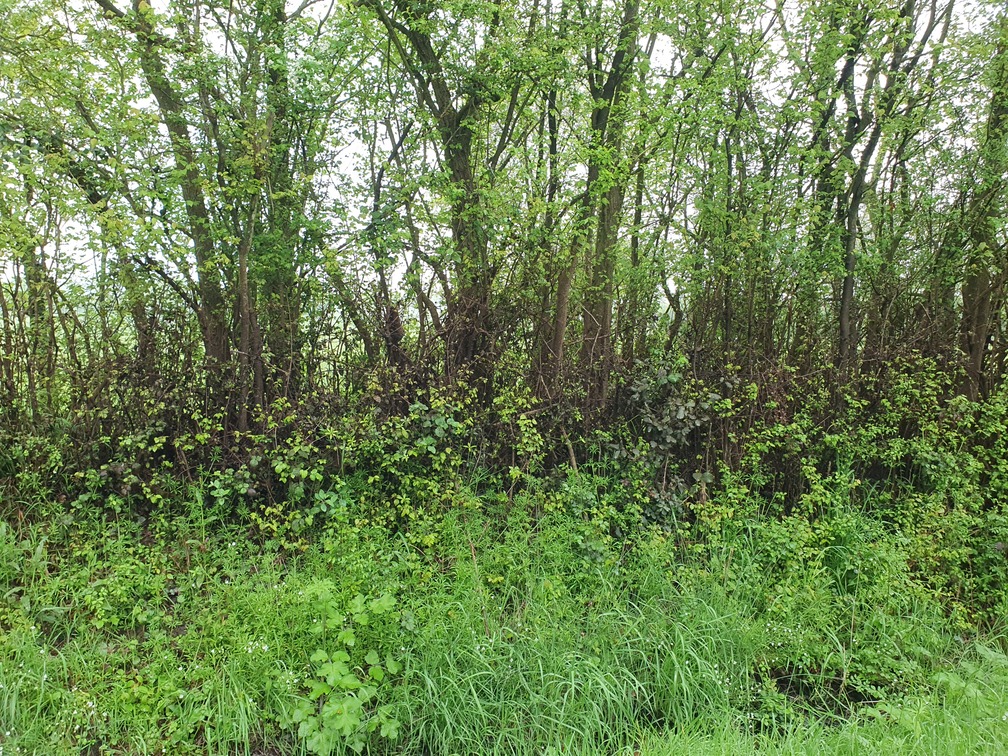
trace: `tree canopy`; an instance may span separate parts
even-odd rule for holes
[[[219,445],[266,426],[278,407],[310,412],[372,396],[391,413],[434,386],[470,385],[488,411],[503,388],[520,384],[553,419],[557,439],[628,415],[634,377],[680,358],[704,378],[779,369],[826,376],[837,404],[870,390],[893,361],[927,357],[958,376],[958,390],[973,399],[988,395],[1004,375],[1006,344],[1005,175],[1006,19],[995,6],[912,0],[658,2],[538,0],[517,3],[284,0],[9,0],[0,6],[0,124],[3,344],[0,384],[7,427],[41,429],[68,423],[85,444],[157,427],[175,438],[208,420]]]

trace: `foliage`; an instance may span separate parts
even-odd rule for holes
[[[351,602],[347,616],[340,614],[332,596],[334,585],[320,585],[309,592],[319,595],[316,605],[322,616],[314,622],[324,646],[330,635],[329,644],[339,649],[332,652],[320,649],[311,654],[313,670],[306,679],[307,696],[300,698],[285,718],[292,726],[297,724],[297,732],[310,752],[324,755],[331,753],[344,743],[357,753],[364,749],[368,735],[377,730],[382,738],[396,739],[401,724],[390,714],[388,706],[378,704],[383,691],[403,667],[389,652],[383,658],[376,649],[358,643],[358,633],[391,611],[395,601],[390,594],[384,594],[368,602],[362,594],[357,594]],[[382,627],[370,631],[381,639]]]
[[[0,0],[0,470],[0,749],[36,753],[586,753],[696,749],[883,750],[1003,746],[1001,678],[1008,607],[1008,224],[1008,14],[981,2],[967,20],[953,3],[857,2],[548,3],[239,1]]]
[[[189,515],[152,514],[148,521],[63,517],[30,529],[0,528],[0,570],[3,580],[0,722],[9,748],[54,753],[130,749],[223,753],[269,743],[280,752],[391,752],[414,749],[536,754],[553,748],[588,753],[683,737],[713,737],[731,723],[735,732],[783,742],[840,715],[870,728],[901,726],[909,700],[932,701],[970,674],[963,638],[945,619],[955,606],[914,557],[917,544],[846,497],[819,508],[817,515],[721,521],[721,537],[701,546],[678,531],[644,527],[632,540],[614,536],[638,494],[595,473],[572,473],[555,489],[490,497],[419,522],[408,538],[365,523],[371,502],[351,494],[320,527],[303,530],[304,549],[248,543],[246,525],[207,524],[195,502]]]

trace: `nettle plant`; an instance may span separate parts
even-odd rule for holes
[[[345,747],[359,754],[374,734],[392,740],[398,738],[400,723],[393,715],[392,707],[382,702],[387,700],[394,677],[402,671],[402,664],[381,648],[384,626],[398,619],[394,598],[389,592],[369,600],[362,594],[357,594],[345,609],[342,599],[334,594],[334,586],[328,580],[317,589],[316,611],[321,615],[313,622],[313,630],[320,635],[322,646],[311,655],[311,671],[305,680],[304,694],[298,696],[285,717],[284,726],[294,728],[309,752],[325,756]]]

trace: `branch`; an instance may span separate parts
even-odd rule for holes
[[[148,254],[141,255],[137,254],[131,256],[131,260],[139,267],[155,275],[167,284],[197,316],[202,316],[202,311],[192,294],[185,291],[179,283],[173,278]]]

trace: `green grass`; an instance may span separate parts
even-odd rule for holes
[[[936,675],[934,690],[929,693],[914,696],[900,703],[883,704],[867,709],[853,720],[832,724],[813,720],[793,722],[785,731],[768,736],[753,735],[733,721],[696,723],[692,728],[649,739],[640,751],[643,756],[764,753],[769,754],[836,754],[893,756],[899,754],[964,754],[1002,754],[1008,752],[1008,657],[979,644],[970,654],[953,668]]]
[[[247,529],[191,515],[140,520],[56,517],[45,526],[0,526],[0,740],[3,754],[197,754],[343,752],[353,743],[372,753],[486,754],[869,753],[1008,753],[1008,663],[996,638],[966,643],[948,628],[939,603],[915,582],[895,541],[880,533],[855,540],[850,533],[870,531],[850,512],[836,518],[826,547],[775,523],[732,538],[732,547],[685,551],[657,532],[627,543],[613,541],[604,525],[561,509],[541,517],[536,501],[479,510],[471,507],[416,526],[405,537],[362,525],[347,511],[332,516],[324,530],[267,543]],[[350,677],[333,674],[340,653],[345,653]],[[344,702],[359,706],[355,717],[345,718]],[[858,560],[858,580],[850,580],[849,560]]]

